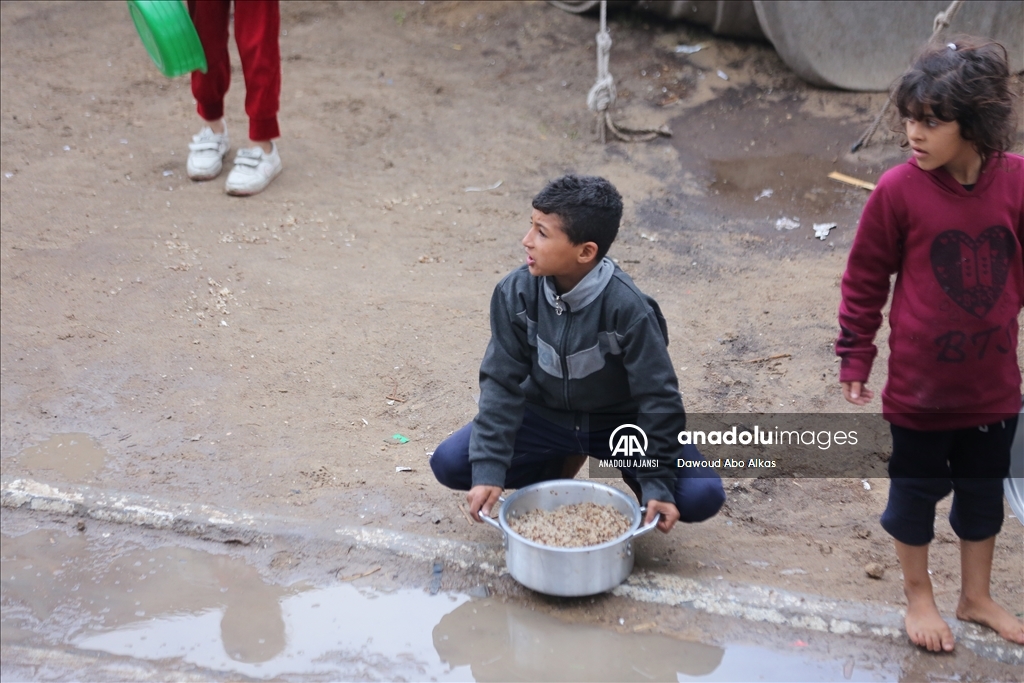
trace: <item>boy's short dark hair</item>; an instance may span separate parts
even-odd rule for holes
[[[910,69],[906,71],[893,88],[891,99],[901,119],[923,120],[926,107],[930,107],[934,116],[941,121],[957,121],[962,139],[974,144],[982,158],[1010,150],[1015,145],[1016,121],[1006,49],[1002,45],[987,39],[959,35],[926,46],[918,55]],[[902,120],[895,123],[894,130],[902,131]],[[906,148],[910,143],[904,138],[900,144]]]
[[[569,174],[551,181],[533,198],[532,207],[542,212],[558,216],[562,223],[563,230],[572,244],[577,245],[593,241],[598,246],[597,259],[603,258],[616,238],[623,211],[622,197],[611,183],[604,178],[593,176],[580,176]]]

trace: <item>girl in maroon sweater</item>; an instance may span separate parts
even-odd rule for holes
[[[995,43],[964,37],[947,44],[928,46],[895,86],[893,96],[913,158],[883,174],[865,207],[844,273],[836,350],[841,359],[840,380],[846,400],[864,406],[874,395],[866,385],[876,350],[873,342],[889,292],[890,274],[897,274],[890,312],[888,379],[882,392],[883,415],[891,424],[893,451],[889,464],[890,494],[881,524],[894,538],[908,602],[905,626],[913,643],[933,651],[952,651],[955,637],[937,609],[928,572],[928,549],[934,534],[935,503],[953,491],[950,525],[961,540],[962,582],[956,617],[986,625],[1011,642],[1024,643],[1024,624],[991,599],[989,587],[995,541],[1003,520],[1002,480],[1009,473],[1010,447],[1021,405],[1021,373],[1017,362],[1018,316],[1024,302],[1024,157],[1006,153],[1015,142],[1015,121],[1005,49]]]

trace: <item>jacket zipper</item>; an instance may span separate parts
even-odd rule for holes
[[[567,315],[563,332],[559,348],[560,358],[563,376],[563,397],[567,411],[571,409],[569,398],[569,377],[567,359],[566,353],[569,334],[573,319],[572,313],[566,307],[565,311]],[[560,297],[556,297],[556,315],[561,315],[561,301]]]

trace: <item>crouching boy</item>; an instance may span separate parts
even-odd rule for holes
[[[472,518],[489,515],[503,488],[520,488],[540,481],[574,477],[589,456],[611,459],[611,433],[625,421],[647,430],[646,458],[657,463],[653,466],[620,468],[623,478],[647,509],[645,524],[661,513],[658,529],[667,533],[678,520],[698,523],[717,513],[726,499],[719,475],[709,468],[676,468],[676,459],[701,460],[696,448],[675,443],[675,434],[684,427],[683,405],[667,348],[667,330],[657,302],[640,291],[629,277],[605,256],[617,234],[622,214],[622,197],[607,180],[597,177],[568,175],[551,182],[534,198],[529,231],[523,239],[527,262],[501,280],[493,293],[490,311],[491,337],[481,365],[479,410],[476,418],[438,446],[429,462],[439,482],[453,489],[466,490]]]

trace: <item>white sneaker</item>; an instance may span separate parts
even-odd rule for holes
[[[239,150],[234,161],[234,166],[227,179],[225,189],[229,195],[240,196],[249,196],[260,192],[267,187],[270,183],[282,170],[282,166],[276,143],[272,143],[272,150],[268,155],[259,146]]]
[[[221,173],[223,160],[229,151],[230,145],[227,128],[220,134],[214,133],[210,127],[204,126],[199,134],[192,137],[193,142],[189,146],[190,151],[187,161],[187,174],[190,179],[198,181],[213,179]]]

